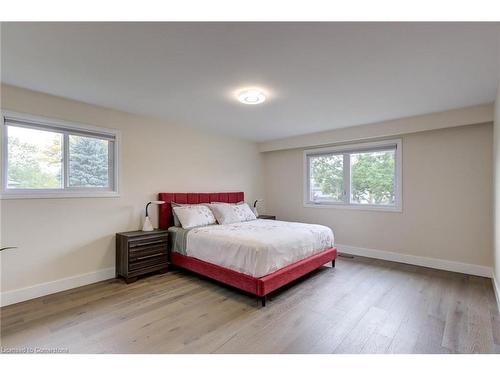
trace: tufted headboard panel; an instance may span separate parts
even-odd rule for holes
[[[158,198],[166,203],[159,206],[159,229],[166,229],[174,225],[171,203],[172,202],[183,204],[192,204],[218,202],[237,203],[244,200],[244,192],[223,192],[219,193],[159,193]]]

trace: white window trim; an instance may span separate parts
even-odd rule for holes
[[[109,197],[111,198],[120,196],[120,157],[121,133],[118,129],[102,128],[90,125],[32,115],[5,110],[1,110],[1,137],[0,144],[2,159],[1,186],[1,192],[0,199],[28,199],[51,198],[102,198]],[[32,122],[37,124],[51,126],[58,126],[69,131],[82,131],[93,132],[105,135],[109,135],[115,137],[113,148],[113,185],[111,189],[105,188],[73,188],[51,189],[7,189],[7,144],[5,118],[7,117]],[[62,135],[67,139],[67,132]],[[67,147],[67,142],[63,142],[64,147]]]
[[[402,212],[402,139],[387,139],[389,140],[376,141],[321,148],[309,149],[303,151],[303,206],[309,208],[346,209],[374,211]],[[317,154],[330,153],[340,153],[344,151],[360,151],[383,147],[386,146],[396,146],[395,155],[395,205],[372,205],[340,202],[336,203],[332,202],[322,202],[314,203],[309,200],[309,188],[310,180],[309,175],[308,156]],[[350,185],[349,176],[345,172],[344,177],[345,185],[347,189],[345,193],[350,200]]]

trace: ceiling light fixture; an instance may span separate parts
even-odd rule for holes
[[[259,104],[265,101],[266,97],[263,92],[259,89],[255,88],[250,88],[252,89],[244,89],[237,92],[237,97],[240,102],[244,104],[252,105]]]

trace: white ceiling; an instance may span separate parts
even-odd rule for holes
[[[182,23],[2,23],[1,80],[6,83],[116,109],[163,118],[171,123],[261,141],[485,103],[494,101],[498,80],[500,23]],[[233,96],[234,89],[246,86],[261,86],[271,95],[263,105],[246,106],[237,102]]]

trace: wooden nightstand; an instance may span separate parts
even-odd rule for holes
[[[168,268],[168,255],[169,247],[167,230],[155,230],[150,232],[136,231],[116,233],[116,276],[122,276],[128,284],[129,283],[136,281],[138,276],[157,271],[166,272]]]
[[[260,215],[256,218],[261,219],[263,219],[276,220],[276,216],[274,215]]]

